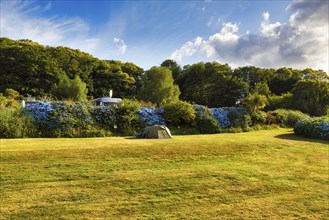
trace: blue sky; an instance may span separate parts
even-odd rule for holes
[[[328,71],[328,0],[268,1],[216,1],[212,0],[198,1],[81,1],[15,1],[1,0],[1,37],[8,37],[14,39],[30,39],[46,45],[55,46],[62,45],[88,52],[94,56],[103,59],[111,59],[134,62],[145,69],[158,65],[167,58],[173,59],[182,65],[203,61],[217,61],[221,63],[228,63],[233,67],[252,65],[263,67],[275,67],[288,66],[301,69],[307,67]]]

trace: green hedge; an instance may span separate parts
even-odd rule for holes
[[[277,109],[279,110],[272,111],[268,113],[272,116],[268,116],[273,122],[274,123],[278,124],[282,127],[294,127],[297,122],[301,120],[310,118],[310,116],[299,111],[293,110],[281,109]],[[274,115],[274,119],[273,117]]]

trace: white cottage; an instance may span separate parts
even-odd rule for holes
[[[89,101],[87,102],[93,103],[97,106],[114,106],[121,102],[123,100],[119,98],[112,98],[112,89],[109,94],[109,96],[105,97],[103,97],[95,99]]]

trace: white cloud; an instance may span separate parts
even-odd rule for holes
[[[5,1],[1,1],[1,36],[7,36],[14,39],[32,39],[43,44],[50,45],[55,45],[63,41],[68,35],[81,34],[86,33],[89,29],[88,24],[79,18],[55,18],[57,17],[49,18],[41,18],[32,14],[45,10],[49,9],[50,5],[47,4],[44,8],[39,5],[33,5],[33,2]]]
[[[189,41],[185,43],[182,47],[174,52],[170,57],[170,59],[181,61],[182,58],[188,56],[193,56],[197,51],[202,50],[204,42],[201,37],[198,37],[192,41]]]
[[[219,25],[221,20],[222,19],[218,18],[217,19],[213,16],[211,16],[208,20],[207,25],[208,27],[215,26]]]
[[[181,61],[189,57],[202,55],[205,59],[210,57],[213,60],[223,63],[229,63],[234,67],[248,65],[253,65],[261,67],[272,67],[276,68],[285,66],[303,69],[309,67],[316,69],[323,69],[328,73],[328,1],[313,1],[300,0],[292,2],[287,9],[291,11],[290,19],[285,23],[276,22],[271,24],[270,19],[270,12],[263,13],[259,29],[260,33],[252,33],[248,32],[243,34],[238,33],[239,28],[237,24],[229,23],[223,23],[220,32],[214,34],[206,39],[199,37],[192,41],[188,41],[175,51],[172,54],[170,58]]]
[[[269,12],[264,12],[263,15],[263,20],[261,24],[260,30],[262,35],[266,37],[278,37],[280,33],[279,30],[280,26],[282,26],[283,25],[279,22],[277,22],[273,24],[270,23],[269,19],[270,15]]]
[[[127,46],[123,40],[116,37],[114,37],[113,40],[114,44],[115,43],[117,50],[120,55],[123,55],[126,51],[127,50]]]

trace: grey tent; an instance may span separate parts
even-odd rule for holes
[[[163,125],[155,125],[147,127],[142,131],[141,139],[142,138],[159,139],[161,139],[172,138],[170,130],[165,126]]]

